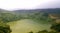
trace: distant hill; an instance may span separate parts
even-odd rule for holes
[[[18,14],[27,15],[27,18],[30,18],[35,20],[36,21],[37,20],[43,23],[48,23],[47,19],[48,20],[49,20],[50,23],[51,19],[48,18],[50,14],[52,15],[59,16],[60,14],[60,8],[55,8],[53,9],[40,9],[28,10],[14,10],[14,12]],[[24,16],[23,15],[23,17],[24,17]]]
[[[14,10],[14,12],[24,13],[28,13],[29,11],[29,13],[36,12],[42,12],[53,13],[60,13],[60,8],[56,8],[52,9],[39,9],[27,10]]]
[[[49,20],[48,19],[49,14],[53,15],[52,14],[56,16],[60,15],[60,8],[55,8],[53,9],[39,9],[27,10],[18,10],[10,11],[2,9],[0,9],[0,20],[1,18],[3,22],[4,19],[4,21],[8,21],[8,22],[17,20],[22,19],[28,18],[33,19],[39,20],[40,22],[40,18],[42,22],[43,20],[45,21]]]
[[[8,13],[6,12],[14,13],[12,12],[17,13],[30,13],[41,12],[52,13],[59,13],[60,15],[60,8],[53,8],[49,9],[37,9],[25,10],[14,10],[12,11],[8,10],[0,9],[0,12],[5,12]]]
[[[4,12],[9,12],[9,10],[1,9],[0,8],[0,14],[2,12],[6,13]]]
[[[13,11],[17,14],[22,14],[23,15],[36,13],[42,13],[42,12],[50,14],[56,14],[60,15],[60,8],[52,8],[50,9],[35,9],[31,10],[33,9],[29,10],[15,10]]]
[[[12,11],[4,10],[5,9],[0,9],[0,22],[9,22],[19,20],[21,19],[21,17],[17,15]]]

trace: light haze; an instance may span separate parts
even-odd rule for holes
[[[0,0],[0,8],[8,10],[21,9],[35,9],[48,8],[60,8],[60,0]]]

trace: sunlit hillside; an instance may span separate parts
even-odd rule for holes
[[[49,24],[50,25],[38,23],[32,20],[28,19],[23,19],[18,21],[12,22],[7,23],[11,26],[12,32],[13,33],[27,33],[31,31],[35,32],[33,33],[43,30],[49,30],[49,29],[51,25]]]

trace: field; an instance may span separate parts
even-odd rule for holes
[[[45,29],[49,30],[50,25],[45,25],[47,24],[44,25],[36,22],[30,19],[23,19],[18,21],[12,22],[7,23],[11,26],[12,32],[13,33],[27,33],[31,31],[33,31],[35,33],[41,30],[45,30]]]

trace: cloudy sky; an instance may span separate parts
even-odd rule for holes
[[[44,8],[60,8],[60,0],[0,0],[0,8],[9,10],[20,9],[31,9]]]

